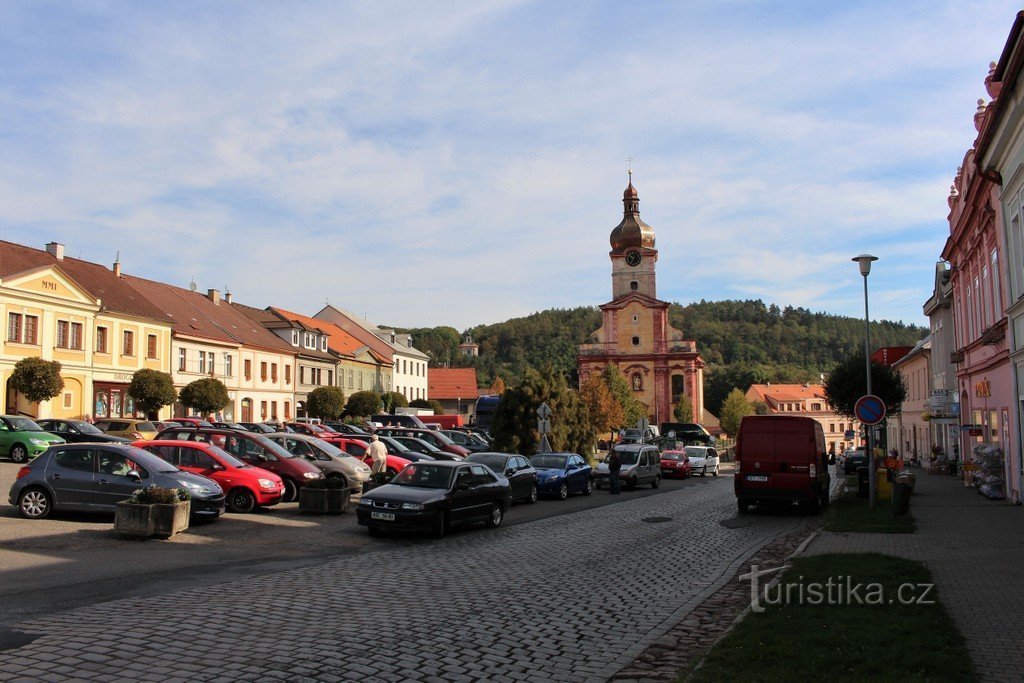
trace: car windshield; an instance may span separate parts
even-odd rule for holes
[[[623,465],[632,465],[637,463],[639,455],[639,451],[626,449],[615,449],[619,456],[620,462]]]
[[[210,451],[217,455],[223,464],[233,468],[248,468],[252,466],[244,462],[216,445],[208,444],[207,447]]]
[[[531,457],[530,462],[535,468],[542,469],[562,469],[566,468],[567,456],[559,455],[538,454]]]
[[[483,464],[499,475],[503,475],[507,458],[503,455],[478,455],[469,457],[466,461],[473,462],[478,462]]]
[[[81,421],[74,421],[69,423],[74,426],[81,434],[98,435],[103,435],[104,433],[89,422]]]
[[[476,434],[472,433],[467,433],[468,440],[481,446],[490,446],[485,439]]]
[[[44,431],[37,423],[30,419],[22,417],[9,417],[7,419],[13,429],[20,431],[32,431],[39,432]]]
[[[405,445],[396,439],[389,437],[380,437],[378,438],[397,452],[400,453],[405,452],[411,450]]]
[[[662,460],[678,461],[682,461],[686,458],[685,454],[677,452],[664,452],[661,457]]]
[[[691,457],[703,458],[707,456],[707,452],[703,449],[697,448],[689,448],[689,446],[686,450],[687,455]]]
[[[421,461],[407,466],[390,481],[392,485],[445,489],[449,488],[453,469],[432,464]]]

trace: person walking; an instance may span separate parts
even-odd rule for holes
[[[608,455],[606,461],[608,465],[609,472],[610,494],[619,494],[621,489],[620,484],[620,479],[619,475],[621,468],[621,461],[619,455],[615,449],[612,449]]]
[[[378,435],[372,434],[367,453],[372,459],[371,475],[376,475],[386,471],[386,461],[387,451],[384,443],[380,441]]]

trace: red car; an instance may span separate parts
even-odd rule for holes
[[[373,463],[367,452],[369,445],[365,440],[343,437],[331,442],[348,454],[360,459],[364,463],[372,467]],[[386,470],[393,475],[398,473],[407,465],[411,463],[410,460],[388,453],[386,456]]]
[[[660,463],[661,472],[663,477],[668,477],[689,478],[692,474],[692,468],[688,457],[685,451],[675,450],[667,450],[662,453]]]
[[[309,423],[295,422],[289,422],[284,425],[296,433],[319,438],[339,448],[343,448],[340,442],[343,437],[335,432],[319,425]]]
[[[204,419],[196,417],[178,417],[165,421],[168,423],[176,423],[183,426],[206,427],[213,427],[211,423]]]
[[[233,512],[250,513],[256,506],[265,507],[274,505],[281,501],[284,490],[283,480],[277,475],[264,469],[245,463],[215,445],[202,442],[167,440],[137,441],[131,445],[146,450],[185,471],[207,477],[218,483],[225,492],[227,509]]]

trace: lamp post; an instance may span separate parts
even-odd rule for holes
[[[850,259],[858,263],[860,273],[863,277],[864,285],[865,331],[866,394],[870,396],[872,392],[871,379],[871,367],[869,351],[870,343],[870,335],[868,305],[868,290],[867,279],[871,269],[871,263],[879,259],[866,253]],[[876,467],[873,449],[873,427],[865,424],[867,438],[866,442],[869,483],[869,508],[874,509],[876,496]]]

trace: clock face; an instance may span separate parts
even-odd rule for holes
[[[634,267],[639,265],[641,261],[642,257],[640,252],[636,250],[631,250],[626,253],[625,257],[625,261],[629,266]]]

